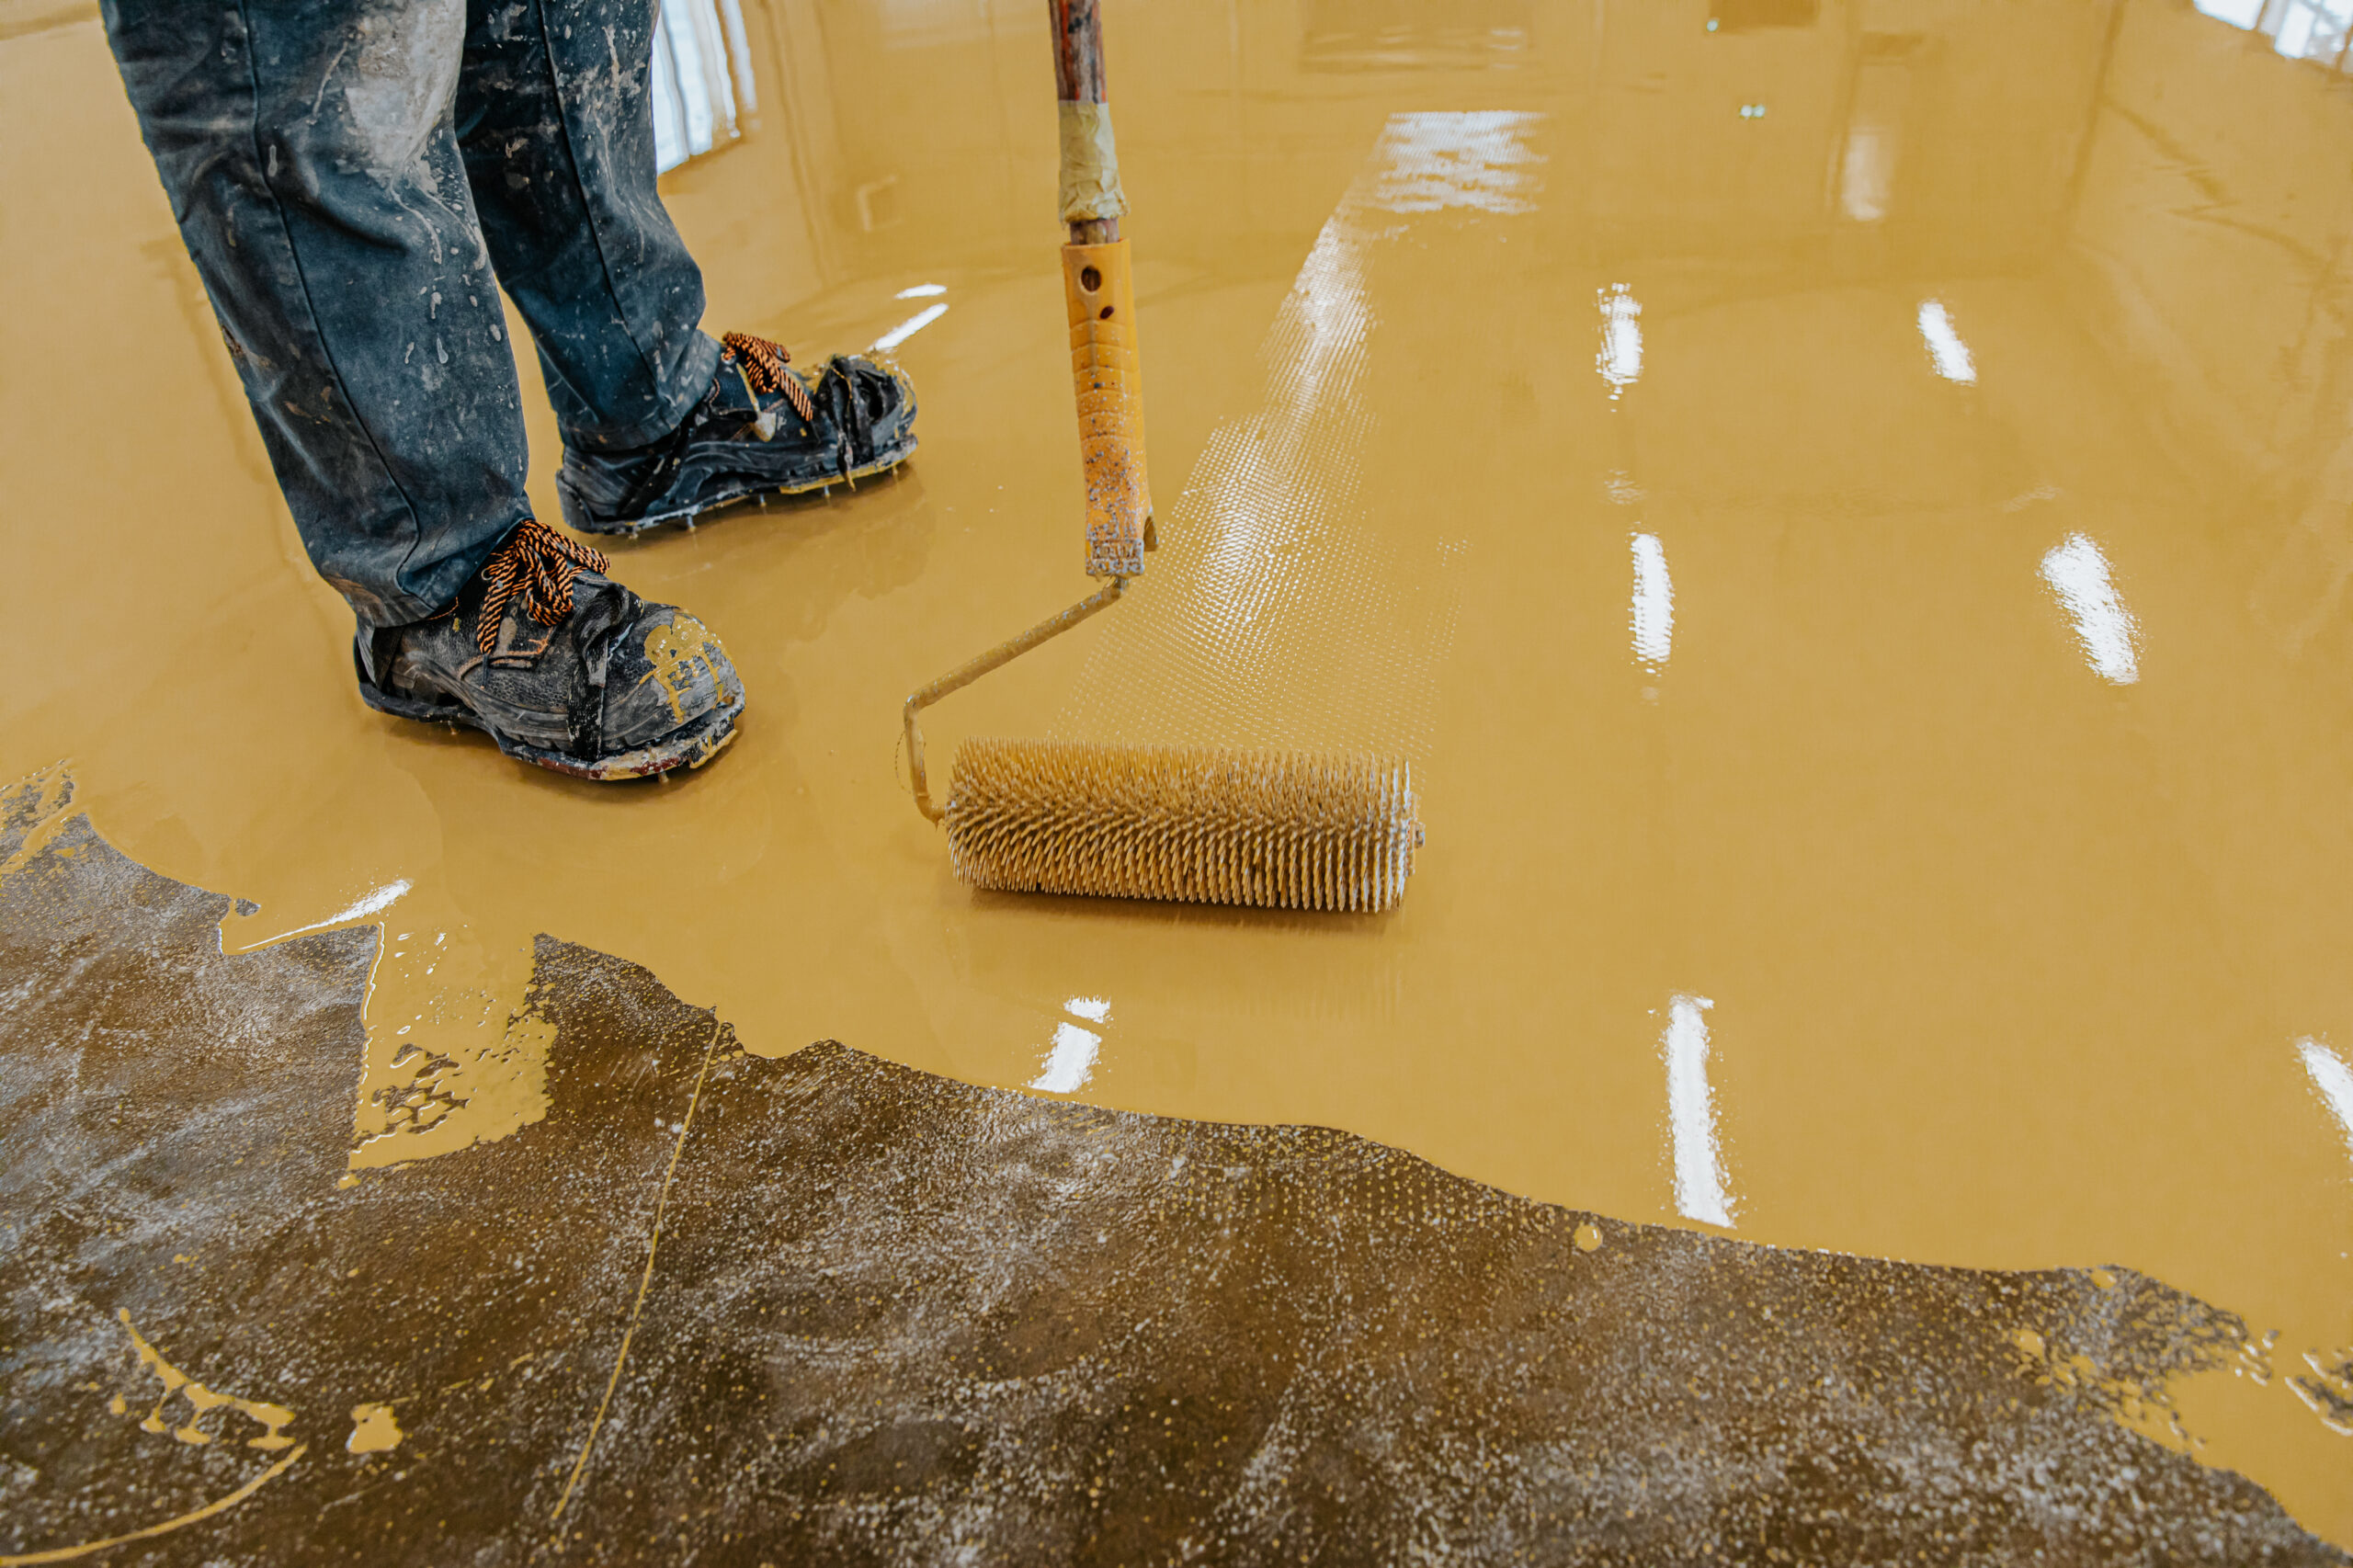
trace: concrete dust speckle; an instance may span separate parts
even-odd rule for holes
[[[1780,1249],[1517,1199],[1349,1133],[1129,1114],[954,1083],[825,1041],[778,1061],[745,1054],[729,1028],[624,961],[542,937],[528,1010],[548,1027],[546,1116],[509,1137],[344,1182],[361,993],[378,934],[347,927],[225,956],[212,935],[229,901],[140,869],[71,814],[0,881],[0,951],[16,983],[0,999],[0,1208],[11,1242],[0,1262],[2,1558],[109,1540],[110,1562],[1184,1562],[1407,1561],[1430,1549],[1482,1562],[1961,1561],[2343,1562],[2247,1480],[2199,1463],[2168,1412],[2170,1386],[2256,1349],[2241,1320],[2122,1267],[2000,1274]],[[67,808],[55,777],[0,793],[0,856]],[[559,1529],[547,1524],[574,1465],[580,1475]]]

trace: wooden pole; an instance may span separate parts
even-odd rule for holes
[[[1056,82],[1059,101],[1104,104],[1107,98],[1098,0],[1048,0],[1054,35]],[[1120,237],[1118,218],[1073,221],[1068,224],[1070,243],[1081,244],[1106,244]]]

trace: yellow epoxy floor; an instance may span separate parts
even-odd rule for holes
[[[530,1116],[529,1040],[500,1039],[541,930],[640,962],[773,1054],[825,1036],[957,1077],[1195,1118],[1344,1126],[1516,1193],[1776,1243],[1983,1267],[2126,1263],[2279,1331],[2269,1381],[2208,1379],[2181,1391],[2186,1425],[2323,1536],[2353,1544],[2353,1444],[2298,1402],[2287,1377],[2353,1346],[2353,1131],[2324,1090],[2353,1058],[2353,356],[2347,347],[2353,87],[2175,0],[1977,6],[1826,0],[1805,26],[1744,27],[1759,6],[1486,0],[1437,8],[1345,0],[1109,8],[1110,75],[1131,195],[1163,551],[1133,602],[935,711],[933,753],[974,732],[1384,747],[1414,761],[1429,842],[1395,914],[1348,921],[974,896],[898,782],[897,704],[912,687],[1079,596],[1078,480],[1056,269],[1050,58],[1034,0],[745,0],[763,108],[742,140],[670,176],[671,209],[707,269],[711,316],[813,351],[860,346],[945,302],[897,351],[920,387],[922,451],[896,480],[622,545],[615,573],[722,633],[752,696],[741,740],[712,767],[668,784],[597,788],[523,768],[481,742],[371,715],[351,690],[347,613],[303,562],[93,19],[35,18],[0,36],[0,267],[9,543],[0,774],[69,758],[98,829],[157,870],[258,902],[232,947],[333,919],[392,888],[363,1073],[426,1040],[472,1074],[469,1113],[366,1145],[360,1164],[431,1155]],[[1705,1114],[1677,1130],[1668,1058],[1704,1073]],[[535,468],[552,518],[553,426],[535,401]]]

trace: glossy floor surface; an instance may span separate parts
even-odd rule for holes
[[[0,355],[8,499],[0,777],[69,758],[92,824],[138,862],[255,903],[221,926],[231,953],[312,926],[381,922],[347,1165],[355,1176],[512,1138],[549,1104],[521,1007],[538,933],[636,961],[768,1057],[827,1038],[938,1075],[1175,1117],[1343,1128],[1515,1195],[1774,1244],[1986,1269],[2122,1265],[2244,1317],[2270,1367],[2179,1386],[2183,1427],[2325,1539],[2353,1544],[2353,599],[2352,91],[2177,0],[2029,4],[1290,0],[1109,7],[1110,79],[1130,193],[1162,550],[1131,603],[936,710],[934,753],[972,733],[1379,748],[1412,760],[1429,839],[1393,914],[1336,920],[972,894],[908,801],[895,741],[905,692],[1086,590],[1052,210],[1054,123],[1041,6],[984,0],[746,0],[758,110],[665,187],[725,326],[822,351],[892,335],[923,397],[922,451],[894,480],[622,545],[616,574],[710,621],[750,688],[742,738],[710,767],[665,784],[599,788],[524,769],[472,738],[372,716],[351,689],[347,612],[308,572],[93,21],[11,1],[0,22]],[[536,483],[552,518],[553,428],[534,403]]]

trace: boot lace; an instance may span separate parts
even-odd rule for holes
[[[736,365],[755,392],[783,392],[804,422],[814,423],[815,407],[801,380],[787,369],[790,355],[781,345],[747,334],[732,331],[722,335],[722,360]]]
[[[484,655],[494,653],[506,606],[519,594],[532,620],[550,628],[561,622],[573,609],[575,580],[580,569],[604,574],[610,567],[607,555],[529,517],[483,568],[488,589],[481,610],[476,645]]]

